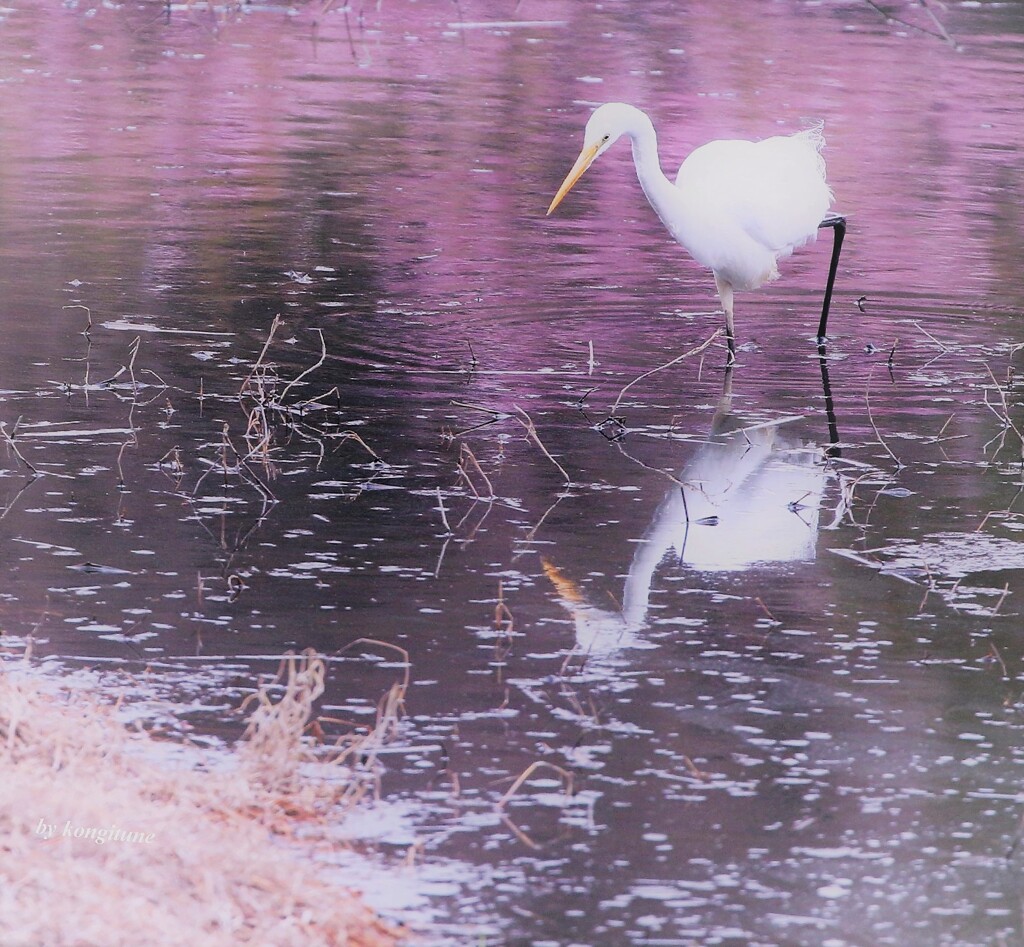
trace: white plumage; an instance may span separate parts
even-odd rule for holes
[[[549,207],[549,215],[597,157],[624,135],[630,139],[637,176],[648,200],[673,237],[701,264],[712,270],[725,311],[730,353],[733,349],[733,290],[751,290],[779,277],[778,261],[814,238],[834,198],[825,178],[825,164],[820,152],[824,144],[821,124],[789,136],[777,136],[760,141],[718,140],[699,147],[685,159],[673,184],[661,170],[654,127],[645,112],[624,103],[609,103],[597,108],[586,125],[584,148]],[[836,260],[842,236],[837,235]]]

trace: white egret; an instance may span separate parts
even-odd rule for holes
[[[778,277],[778,261],[814,238],[820,227],[834,227],[833,252],[818,334],[819,344],[824,342],[830,301],[845,229],[845,218],[827,213],[834,197],[825,179],[825,165],[820,153],[824,143],[821,125],[787,136],[776,136],[761,141],[717,140],[697,148],[684,161],[673,184],[662,171],[658,155],[656,133],[650,118],[641,110],[621,102],[601,105],[587,122],[582,151],[547,209],[550,215],[593,162],[625,134],[630,139],[637,176],[646,197],[674,239],[698,262],[711,269],[725,313],[730,362],[734,359],[733,292],[754,289]]]

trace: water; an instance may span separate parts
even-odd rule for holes
[[[66,664],[144,670],[162,715],[202,739],[239,735],[235,706],[287,648],[335,653],[322,713],[364,721],[404,669],[393,650],[360,638],[401,646],[411,659],[407,714],[382,776],[380,803],[350,826],[388,863],[416,847],[423,897],[413,918],[435,942],[525,944],[980,944],[1018,941],[1022,742],[1020,334],[1024,131],[1019,118],[1024,20],[1016,4],[955,4],[935,13],[958,46],[944,42],[924,9],[900,10],[909,27],[856,3],[646,5],[557,3],[370,4],[350,11],[252,5],[245,13],[145,4],[52,6],[14,2],[2,11],[0,54],[0,416],[23,460],[7,445],[0,469],[0,522],[6,566],[0,625],[11,648],[34,634],[37,655]],[[577,152],[589,105],[621,98],[652,111],[666,168],[710,137],[770,135],[824,117],[830,178],[850,225],[823,362],[812,341],[828,257],[827,238],[785,263],[780,283],[737,299],[740,365],[727,377],[720,345],[627,385],[706,340],[719,324],[711,281],[664,235],[636,185],[624,145],[605,156],[551,219],[542,213]],[[512,782],[533,763],[543,764],[497,809]]]

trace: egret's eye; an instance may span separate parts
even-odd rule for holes
[[[610,134],[605,134],[602,140],[606,142],[610,140]]]

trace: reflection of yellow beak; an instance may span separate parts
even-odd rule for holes
[[[599,144],[586,145],[560,187],[546,213],[550,215],[589,167],[594,160],[599,149]]]
[[[567,577],[555,566],[542,556],[541,563],[546,575],[565,602],[571,604],[581,604],[585,602],[585,598],[580,586]]]

